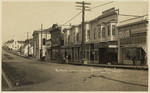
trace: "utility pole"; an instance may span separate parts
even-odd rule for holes
[[[85,3],[84,1],[82,2],[76,2],[76,4],[79,4],[83,6],[75,6],[78,7],[82,7],[82,9],[76,9],[78,10],[82,10],[82,45],[81,43],[82,48],[82,52],[81,53],[82,57],[82,61],[84,64],[84,60],[85,54],[84,52],[85,48],[85,36],[84,23],[85,11],[90,11],[90,9],[85,9],[87,8],[91,8],[87,6],[84,5],[91,5],[91,3]]]
[[[42,30],[43,24],[41,24],[41,48],[40,55],[40,59],[42,59],[43,52],[42,45]]]
[[[28,58],[29,56],[29,32],[27,32],[27,39],[28,43],[27,41],[28,45]]]

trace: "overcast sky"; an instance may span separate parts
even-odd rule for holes
[[[13,2],[3,1],[2,4],[2,42],[12,39],[16,36],[17,40],[25,40],[27,36],[26,33],[29,32],[30,32],[30,39],[32,36],[32,34],[34,30],[36,30],[40,29],[41,23],[43,24],[43,28],[45,29],[51,27],[53,23],[54,24],[57,23],[61,25],[62,24],[63,24],[74,16],[81,11],[77,10],[76,9],[76,5],[75,1],[61,1],[63,2],[57,1],[43,1],[38,2],[34,1],[26,2],[19,2],[17,1]],[[115,8],[120,10],[120,14],[142,15],[147,14],[148,14],[148,3],[146,2],[137,2],[134,1],[130,2],[114,2],[110,4],[96,8],[91,11],[87,11],[85,14],[85,20],[90,20],[99,16],[100,14],[101,16],[101,12],[110,8],[115,7]],[[85,1],[91,3],[90,7],[98,6],[99,5],[104,4],[111,1],[104,2],[102,1],[93,2],[95,1]],[[81,18],[82,18],[81,14],[69,23],[73,24],[72,25],[81,23]]]

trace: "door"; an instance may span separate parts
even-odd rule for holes
[[[99,48],[99,64],[107,64],[107,55],[108,57],[107,52],[107,48]]]

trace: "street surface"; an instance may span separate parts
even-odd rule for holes
[[[2,67],[5,72],[15,86],[12,88],[7,88],[5,84],[2,85],[2,90],[6,90],[25,91],[148,91],[148,71],[140,70],[121,69],[105,68],[98,67],[84,66],[71,65],[67,64],[62,64],[47,62],[42,62],[31,59],[22,58],[22,57],[14,55],[3,50],[3,54]],[[19,82],[18,84],[15,82]]]

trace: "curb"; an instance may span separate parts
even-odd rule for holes
[[[139,70],[147,70],[148,72],[148,68],[146,67],[141,67],[137,66],[133,67],[128,66],[114,65],[98,65],[100,64],[96,65],[92,64],[88,64],[74,63],[69,63],[67,64],[76,65],[87,66],[100,67],[114,68],[124,69],[128,69]]]

